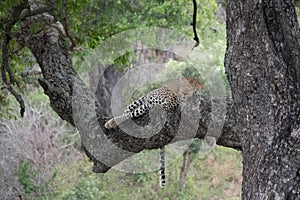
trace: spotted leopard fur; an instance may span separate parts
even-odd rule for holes
[[[203,89],[203,84],[200,84],[196,79],[190,78],[185,79],[179,79],[174,82],[169,83],[168,85],[154,90],[150,92],[144,96],[138,99],[129,105],[122,115],[113,118],[106,122],[105,127],[109,129],[113,128],[129,119],[135,118],[141,116],[149,111],[153,107],[158,105],[163,106],[163,108],[167,110],[171,110],[175,108],[180,102],[184,98],[191,96],[195,90],[199,90]]]

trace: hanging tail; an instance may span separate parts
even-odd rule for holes
[[[165,185],[166,180],[165,177],[165,147],[161,147],[163,148],[160,148],[159,154],[160,162],[160,187],[164,187]]]

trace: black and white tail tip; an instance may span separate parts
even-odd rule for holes
[[[166,180],[165,177],[165,148],[163,147],[161,148],[160,149],[159,155],[160,161],[160,187],[164,187],[165,185]]]

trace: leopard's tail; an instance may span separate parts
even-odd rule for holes
[[[161,147],[163,148],[160,148],[159,154],[160,162],[160,187],[164,187],[166,182],[165,173],[165,147]]]

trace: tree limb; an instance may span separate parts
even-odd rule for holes
[[[71,46],[68,48],[72,51],[76,46],[76,42],[74,38],[69,32],[69,21],[67,17],[66,11],[67,7],[67,3],[66,0],[62,0],[62,5],[61,12],[64,28],[66,35],[70,40],[71,42]]]
[[[18,87],[19,85],[19,81],[15,78],[11,69],[9,65],[9,43],[11,39],[10,37],[10,33],[12,28],[16,23],[19,19],[19,16],[22,10],[27,6],[27,2],[23,0],[20,4],[13,8],[11,16],[10,16],[5,20],[3,20],[7,23],[5,24],[3,40],[2,47],[2,58],[1,73],[4,84],[8,86],[7,88],[10,93],[14,96],[20,105],[20,113],[22,118],[24,115],[25,109],[25,105],[23,100],[21,96],[12,88],[11,84],[17,84]],[[8,73],[9,80],[7,80],[7,75]]]
[[[193,0],[193,22],[191,24],[192,28],[193,26],[194,39],[196,42],[196,43],[193,48],[197,47],[198,45],[199,47],[199,40],[196,27],[197,15],[197,4],[196,0]]]
[[[25,109],[25,104],[23,99],[21,95],[16,92],[10,85],[7,89],[9,90],[7,91],[11,91],[10,92],[16,99],[20,106],[20,113],[21,117],[24,117]]]

